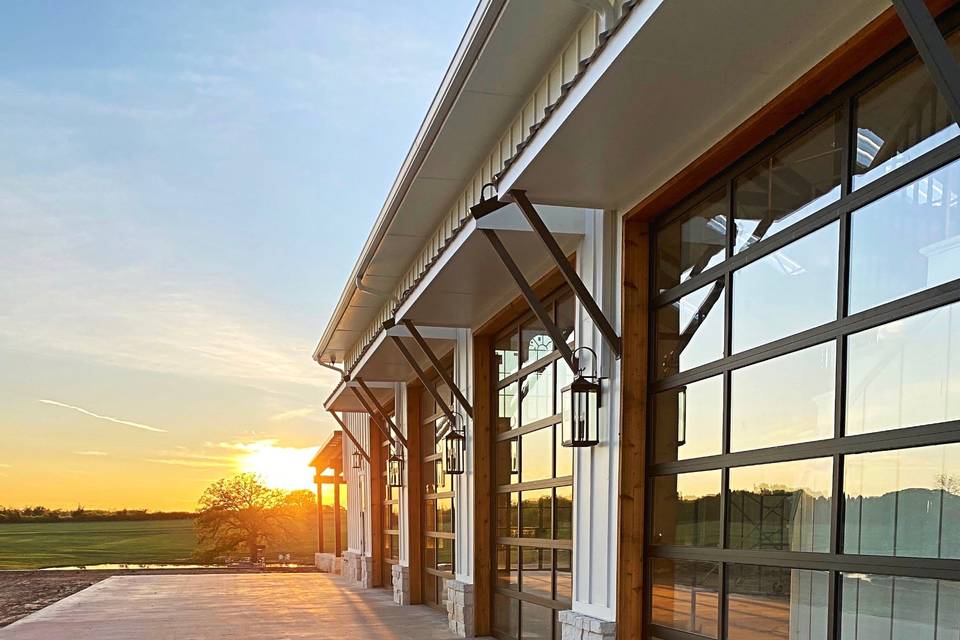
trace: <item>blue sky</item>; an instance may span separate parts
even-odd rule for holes
[[[473,0],[388,3],[298,2],[61,2],[7,2],[0,28],[0,196],[0,470],[0,505],[33,502],[163,508],[191,506],[203,484],[234,469],[233,453],[258,441],[299,450],[317,445],[331,428],[319,405],[333,382],[309,357],[474,9]],[[125,482],[120,492],[116,478],[146,470],[157,479]],[[77,490],[63,496],[62,484],[72,478]],[[122,422],[157,427],[155,432]]]

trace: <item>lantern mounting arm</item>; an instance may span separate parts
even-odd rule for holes
[[[473,411],[472,406],[446,369],[442,367],[439,359],[411,320],[406,319],[402,321],[421,350],[427,357],[440,376],[452,391],[461,406],[470,418],[473,419]]]
[[[328,411],[335,420],[340,426],[342,430],[354,446],[365,459],[370,463],[370,457],[364,448],[354,436],[343,420],[339,417],[335,411],[330,410]]]
[[[446,403],[424,371],[419,365],[406,346],[398,336],[390,336],[399,351],[415,373],[417,377],[436,402],[438,406],[451,423],[454,421],[454,415],[451,409]],[[393,325],[392,321],[384,322],[384,328],[388,328]]]
[[[374,424],[381,433],[389,442],[393,447],[395,444],[394,439],[384,424],[382,424],[378,416],[359,390],[358,387],[349,386],[350,388],[370,418],[370,422]]]
[[[541,323],[545,328],[565,361],[572,371],[577,371],[576,359],[569,345],[551,316],[537,296],[495,231],[491,229],[480,229],[491,245],[498,256],[513,278],[526,302]]]
[[[555,264],[568,284],[573,290],[580,303],[588,314],[613,352],[616,358],[620,358],[622,351],[621,339],[573,267],[566,258],[561,248],[526,195],[525,191],[516,189],[508,191],[508,195],[519,207],[524,216],[551,256]]]
[[[387,412],[373,393],[372,391],[360,377],[354,379],[367,395],[372,403],[388,426],[393,433],[396,440],[399,440],[406,450],[408,447],[406,437],[398,428],[394,422],[389,416]]]

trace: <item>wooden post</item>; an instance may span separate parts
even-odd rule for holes
[[[383,586],[382,564],[383,550],[384,483],[382,473],[384,464],[383,457],[383,440],[375,422],[374,415],[369,415],[370,423],[369,430],[370,440],[369,489],[369,510],[371,526],[371,543],[370,547],[371,561],[371,586],[376,587]]]
[[[333,510],[334,518],[335,548],[335,557],[341,557],[342,553],[341,523],[340,510],[340,489],[342,485],[342,477],[339,477],[337,482],[333,485],[334,493],[334,506]]]
[[[318,468],[317,493],[317,505],[318,513],[317,517],[318,527],[318,553],[324,553],[324,533],[323,506],[322,502],[324,485],[319,476],[319,470]]]
[[[405,416],[406,434],[408,446],[406,463],[407,475],[406,491],[407,501],[408,555],[408,567],[410,586],[410,604],[423,604],[422,571],[423,541],[422,537],[423,515],[423,452],[420,408],[422,389],[418,386],[407,384],[406,389],[406,412]]]
[[[474,383],[473,388],[473,449],[475,536],[474,561],[475,635],[479,637],[492,635],[493,574],[494,570],[494,524],[492,515],[494,490],[493,485],[492,455],[494,418],[492,410],[492,345],[490,336],[473,336]]]
[[[644,595],[645,496],[647,416],[647,395],[649,303],[649,229],[646,223],[638,221],[626,221],[623,233],[622,338],[623,350],[621,376],[620,475],[618,504],[619,514],[617,588],[617,637],[622,640],[643,637],[645,600]]]

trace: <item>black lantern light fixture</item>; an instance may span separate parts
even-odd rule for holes
[[[465,466],[465,430],[463,424],[463,419],[459,413],[455,413],[453,422],[449,422],[447,432],[444,436],[444,472],[448,475],[463,475]]]
[[[575,376],[571,384],[561,390],[562,414],[562,446],[567,447],[590,447],[599,444],[599,414],[601,394],[600,379],[597,374],[597,353],[588,347],[580,347],[574,351]],[[592,375],[583,375],[586,368],[580,364],[581,359],[575,355],[582,351],[589,351],[593,358]]]
[[[392,488],[399,488],[403,486],[403,468],[404,460],[398,449],[395,446],[387,462],[387,474],[388,486]]]
[[[352,459],[352,468],[358,470],[362,468],[362,455],[358,450],[354,450],[351,457]]]

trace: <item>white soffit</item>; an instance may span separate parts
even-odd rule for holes
[[[451,109],[442,121],[442,127],[405,192],[399,195],[399,203],[386,202],[385,209],[396,205],[396,213],[379,245],[372,249],[373,255],[362,282],[375,290],[392,292],[483,161],[509,126],[564,45],[590,11],[572,0],[508,0]],[[340,303],[321,342],[323,360],[333,355],[341,362],[387,301],[356,290],[351,279]]]
[[[427,370],[432,366],[429,360],[412,338],[406,327],[396,326],[385,331],[381,331],[349,373],[353,379],[359,378],[365,381],[390,382],[406,382],[415,378],[416,374],[394,342],[392,336],[400,337],[407,349],[413,356],[422,370]],[[455,347],[455,334],[449,328],[417,327],[433,352],[438,358],[442,358]]]
[[[453,242],[402,304],[396,314],[397,321],[408,319],[419,324],[476,329],[520,294],[516,284],[480,229],[493,229],[531,284],[551,271],[555,265],[539,238],[532,232],[516,204],[511,204],[477,221],[471,219]],[[536,205],[537,210],[567,256],[577,250],[585,230],[585,209]]]
[[[513,188],[525,189],[534,201],[612,209],[628,208],[672,177],[889,7],[889,0],[804,0],[800,2],[753,0],[720,3],[715,0],[644,0],[632,11],[582,77],[499,180],[499,194]]]
[[[350,382],[341,382],[324,403],[324,408],[329,411],[338,411],[357,413],[366,413],[366,410],[357,398],[353,389],[357,389],[362,395],[364,393],[355,380]],[[393,398],[394,392],[394,383],[370,382],[363,380],[382,406],[386,406]],[[368,396],[364,395],[365,401]]]

